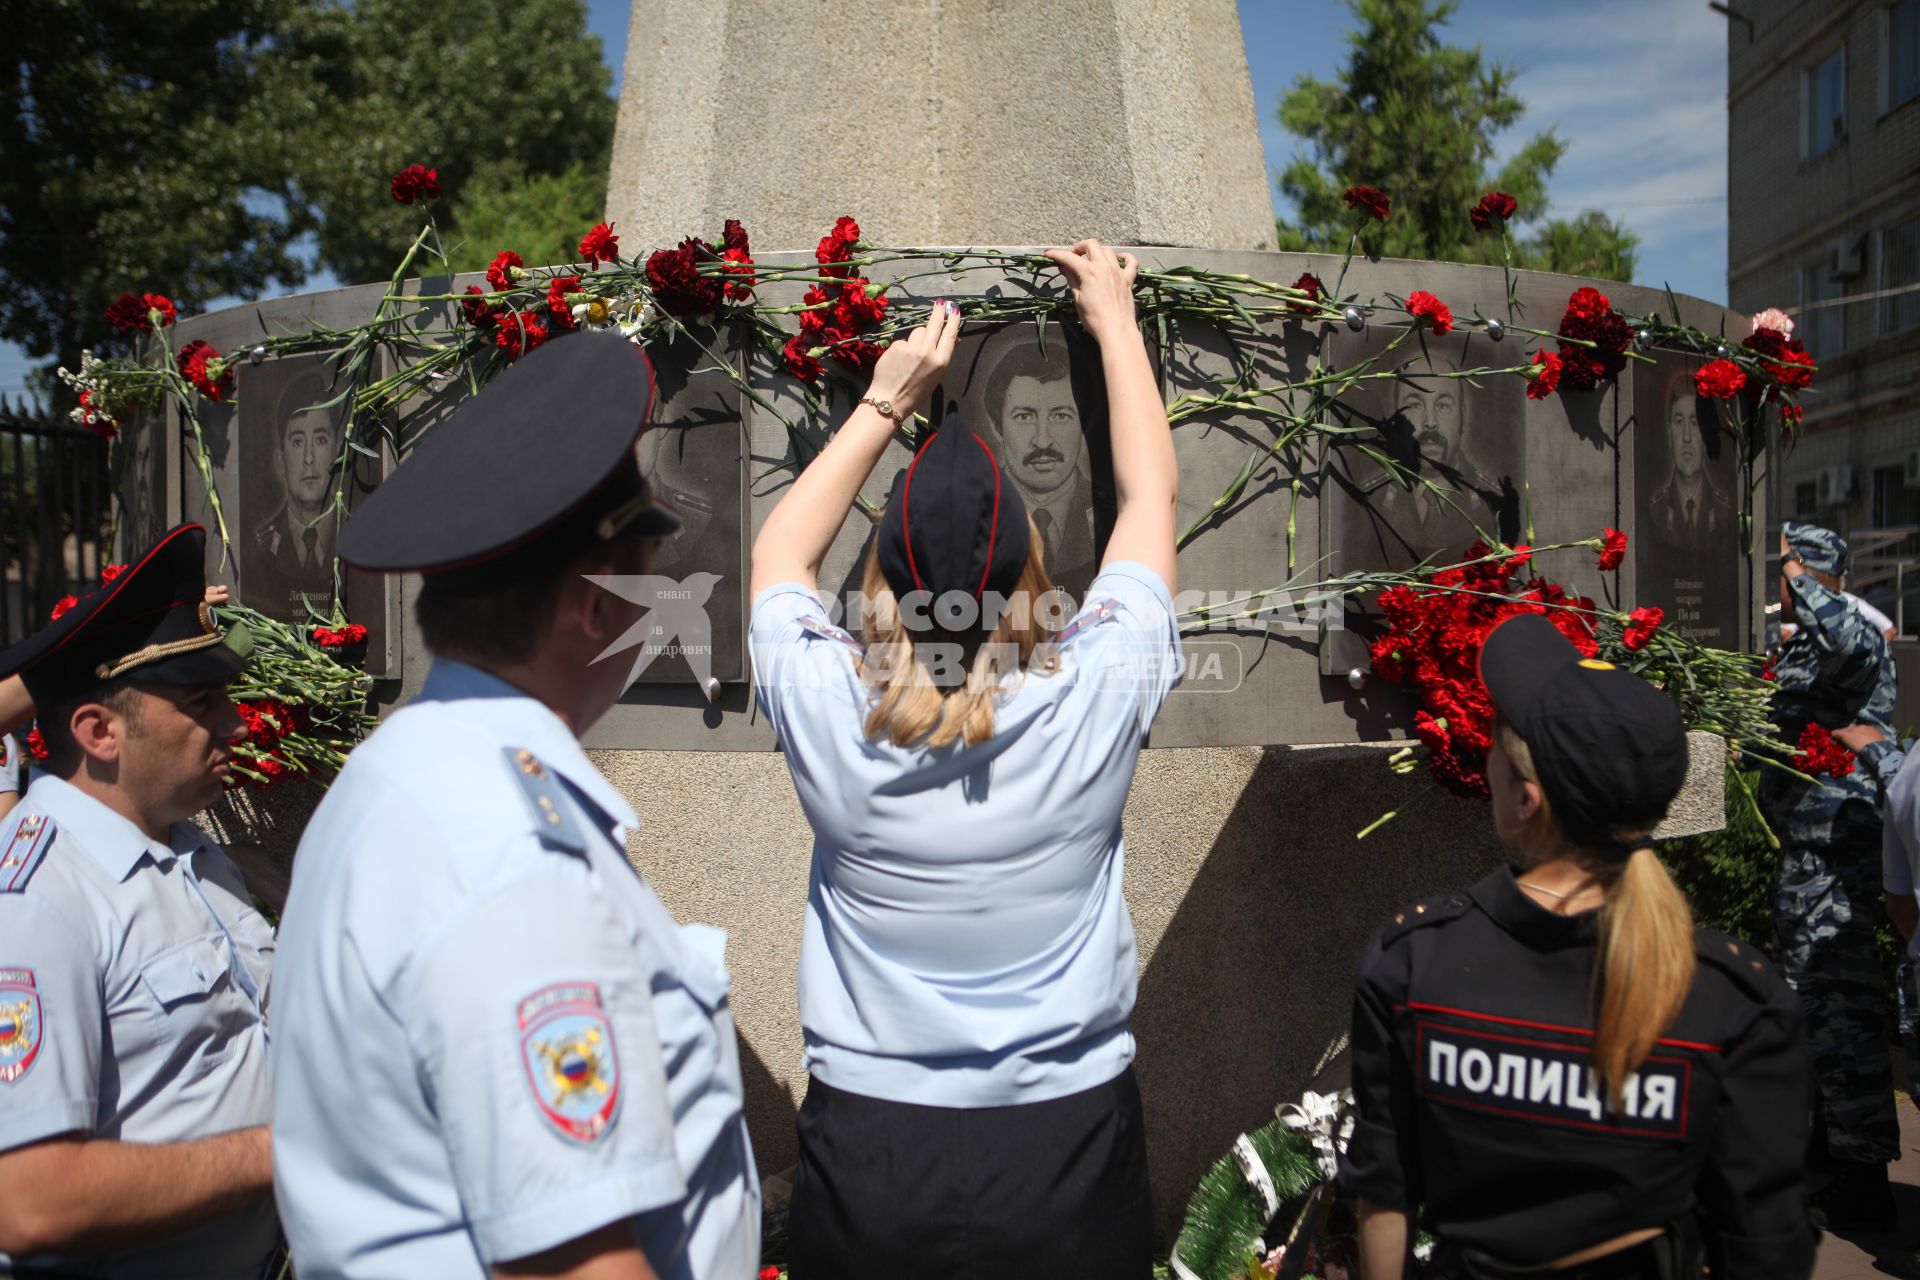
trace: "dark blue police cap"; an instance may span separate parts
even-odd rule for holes
[[[1524,613],[1503,621],[1487,636],[1480,657],[1480,675],[1494,704],[1527,743],[1542,787],[1565,833],[1577,842],[1602,852],[1609,847],[1607,832],[1615,826],[1651,828],[1659,823],[1684,783],[1689,762],[1685,726],[1672,700],[1641,677],[1602,660],[1585,658],[1545,616]]]
[[[522,358],[427,434],[387,480],[361,501],[340,532],[337,552],[349,566],[368,571],[427,573],[483,564],[526,544],[597,498],[607,505],[595,529],[603,542],[623,533],[665,537],[681,527],[677,515],[655,504],[635,460],[635,446],[651,415],[655,385],[652,366],[641,348],[613,332],[579,332],[554,339]]]
[[[115,678],[190,686],[227,682],[244,667],[243,656],[227,645],[204,600],[205,531],[199,524],[185,524],[166,533],[154,547],[131,563],[110,583],[86,594],[47,627],[0,654],[0,678],[19,674],[36,707],[43,712],[79,697]]]
[[[897,482],[876,534],[879,564],[889,585],[898,596],[925,590],[935,598],[954,590],[979,598],[988,590],[1004,595],[1017,584],[1029,554],[1030,532],[1025,505],[1017,489],[1005,476],[987,443],[951,412]]]

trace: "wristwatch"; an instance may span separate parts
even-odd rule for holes
[[[870,396],[865,396],[857,403],[874,407],[876,411],[898,425],[902,424],[907,414],[895,408],[891,401]]]

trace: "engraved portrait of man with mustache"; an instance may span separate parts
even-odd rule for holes
[[[987,441],[1022,498],[1040,536],[1050,577],[1055,584],[1078,598],[1095,575],[1104,527],[1097,522],[1097,508],[1111,509],[1111,480],[1103,486],[1095,482],[1105,466],[1105,399],[1088,385],[1099,382],[1098,352],[1081,349],[1089,345],[1051,325],[1043,347],[1033,327],[1018,324],[988,335],[970,359],[955,362],[972,373],[961,399],[963,416]],[[1091,360],[1091,374],[1075,366]]]

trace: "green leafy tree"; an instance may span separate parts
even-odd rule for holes
[[[579,166],[595,169],[603,203],[616,106],[600,41],[587,30],[584,0],[515,0],[514,4],[420,3],[416,0],[355,0],[350,6],[336,2],[309,11],[298,28],[295,57],[314,88],[309,126],[291,163],[298,169],[301,193],[319,213],[318,262],[350,283],[385,279],[422,221],[421,210],[396,203],[387,190],[388,177],[410,163],[436,168],[443,195],[435,210],[474,230],[509,207],[525,207]],[[481,244],[470,235],[475,252],[545,253],[545,245]],[[581,171],[569,178],[569,193],[589,184]],[[575,240],[591,226],[591,219],[572,230]]]
[[[1516,223],[1539,229],[1516,247],[1516,265],[1624,280],[1632,275],[1636,236],[1598,212],[1546,222],[1548,180],[1566,147],[1551,130],[1538,133],[1493,171],[1494,137],[1519,121],[1525,105],[1512,89],[1518,69],[1485,60],[1480,49],[1445,44],[1439,29],[1457,8],[1453,0],[1349,0],[1358,24],[1348,35],[1352,53],[1336,82],[1302,76],[1277,108],[1281,124],[1309,147],[1279,174],[1279,186],[1298,211],[1295,220],[1276,224],[1279,248],[1342,252],[1355,221],[1341,194],[1352,185],[1376,186],[1394,200],[1390,219],[1364,232],[1368,251],[1390,256],[1485,263],[1500,262],[1499,237],[1474,230],[1468,212],[1485,192],[1503,190],[1518,200]]]
[[[455,271],[483,270],[500,248],[512,248],[533,265],[575,261],[580,235],[603,218],[609,163],[605,157],[595,161],[577,161],[562,172],[512,179],[496,173],[475,175],[461,192],[445,237],[449,267]]]
[[[173,0],[162,10],[143,0],[0,0],[0,23],[12,51],[0,110],[0,336],[73,368],[83,347],[99,346],[114,334],[103,309],[123,291],[165,293],[185,310],[223,294],[246,294],[303,278],[303,265],[287,244],[310,224],[276,139],[285,136],[287,69],[277,50],[303,0]]]

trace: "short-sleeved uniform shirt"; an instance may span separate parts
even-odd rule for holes
[[[1883,814],[1883,878],[1886,892],[1911,895],[1920,887],[1920,748],[1906,752],[1901,768],[1887,787]],[[1920,960],[1920,930],[1907,943],[1908,955]]]
[[[416,700],[396,713],[354,752],[305,831],[282,924],[273,1064],[275,1188],[301,1280],[377,1276],[483,1280],[492,1265],[544,1252],[616,1221],[631,1220],[653,1270],[664,1279],[746,1275],[758,1261],[760,1214],[720,930],[676,923],[624,855],[624,833],[637,819],[552,710],[485,672],[440,660]]]
[[[864,734],[871,694],[859,671],[859,643],[832,626],[819,596],[797,583],[772,586],[754,602],[749,635],[758,696],[782,747],[815,842],[799,970],[799,998],[809,1071],[836,1089],[892,1100],[948,1107],[988,1107],[1042,1101],[1097,1086],[1124,1071],[1134,1052],[1127,1021],[1136,995],[1136,944],[1124,895],[1121,814],[1145,733],[1179,673],[1178,637],[1166,584],[1144,565],[1120,561],[1104,568],[1086,593],[1087,607],[1057,636],[1058,671],[1014,676],[997,708],[993,736],[975,747],[902,748]]]
[[[1443,1239],[1517,1266],[1536,1266],[1638,1229],[1665,1226],[1699,1210],[1717,1280],[1790,1280],[1808,1275],[1814,1258],[1804,1182],[1809,1067],[1798,1001],[1755,949],[1708,930],[1695,930],[1696,978],[1681,1011],[1625,1085],[1617,1108],[1592,1073],[1592,972],[1598,911],[1564,917],[1533,903],[1503,867],[1466,891],[1407,906],[1374,937],[1359,961],[1350,1050],[1357,1122],[1338,1175],[1343,1189],[1387,1208],[1415,1212]]]
[[[19,791],[21,786],[22,754],[18,744],[12,735],[0,734],[0,794]]]
[[[0,826],[0,1151],[69,1133],[147,1144],[193,1141],[269,1122],[268,1029],[274,938],[230,861],[196,825],[178,822],[164,845],[151,840],[127,818],[60,778],[42,774]],[[159,1241],[104,1258],[71,1259],[67,1268],[126,1280],[153,1277],[253,1275],[279,1241],[274,1206],[264,1195],[258,1202]]]

